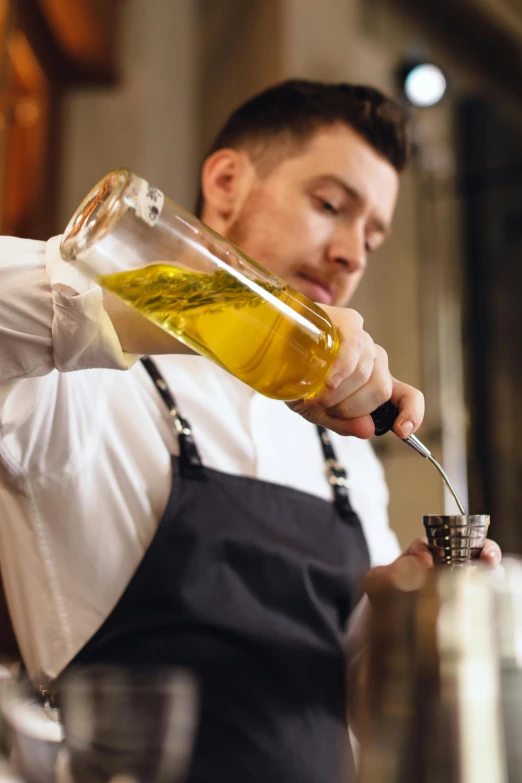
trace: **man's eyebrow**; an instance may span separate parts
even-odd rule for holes
[[[320,176],[316,181],[318,185],[322,182],[330,182],[336,184],[344,190],[346,194],[355,200],[361,203],[364,199],[360,191],[354,186],[335,174]],[[377,230],[387,237],[391,232],[391,228],[378,217],[371,220]]]

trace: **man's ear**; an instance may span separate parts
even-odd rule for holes
[[[228,148],[218,150],[210,155],[204,162],[201,177],[201,184],[204,203],[204,209],[203,220],[220,232],[224,231],[235,219],[252,185],[255,174],[253,165],[248,155],[243,151]]]

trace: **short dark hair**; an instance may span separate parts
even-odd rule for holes
[[[246,148],[252,151],[257,149],[259,158],[269,142],[278,138],[286,138],[299,143],[305,143],[321,127],[343,123],[354,129],[399,172],[406,167],[409,155],[409,142],[408,125],[405,113],[398,104],[373,87],[340,83],[326,83],[304,80],[288,80],[271,87],[256,95],[238,107],[230,116],[216,137],[206,157],[219,149],[230,148]],[[203,197],[200,189],[195,213],[200,217],[203,206]]]

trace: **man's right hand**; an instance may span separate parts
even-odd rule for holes
[[[290,408],[315,424],[321,425],[342,435],[353,435],[360,438],[369,438],[374,435],[375,427],[370,414],[389,399],[400,409],[394,425],[394,431],[400,438],[406,438],[417,430],[424,416],[424,397],[420,391],[393,378],[388,367],[388,358],[385,350],[376,344],[363,327],[363,319],[355,310],[344,308],[335,308],[321,305],[338,331],[340,339],[339,351],[327,375],[324,388],[313,397],[288,403]]]

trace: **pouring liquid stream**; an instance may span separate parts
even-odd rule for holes
[[[459,510],[461,515],[466,516],[467,512],[463,505],[452,484],[448,476],[442,467],[434,457],[430,454],[428,460],[434,465],[441,475],[447,487],[455,501]]]
[[[445,471],[428,449],[414,434],[402,440],[423,457],[431,462],[440,474],[444,482],[455,501],[461,515],[467,516],[467,512],[449,478]],[[379,436],[383,435],[391,430],[400,411],[391,400],[379,407],[372,415],[376,429],[375,434]]]
[[[442,477],[444,482],[455,501],[461,515],[466,516],[467,513],[457,493],[445,471],[439,463],[433,456],[429,450],[415,435],[411,435],[403,441],[433,464]]]

